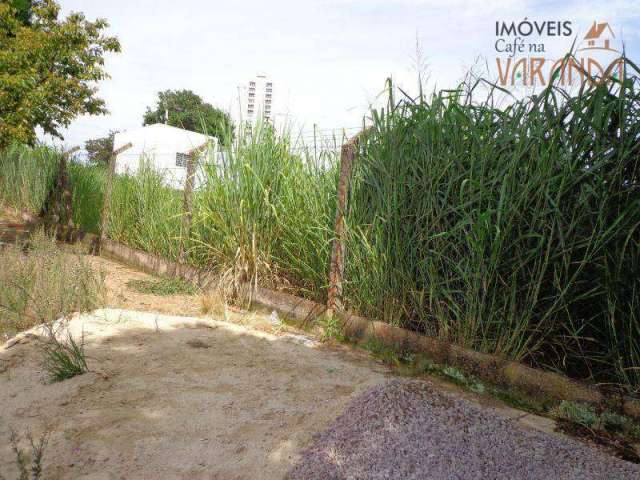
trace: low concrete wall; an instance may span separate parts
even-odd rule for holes
[[[205,289],[213,278],[210,273],[185,264],[180,264],[146,252],[106,239],[101,242],[96,234],[77,232],[74,235],[74,240],[81,243],[87,247],[87,251],[94,252],[98,249],[98,244],[100,243],[99,251],[101,256],[117,260],[140,269],[148,273],[164,276],[178,276],[194,283]]]
[[[319,317],[324,314],[326,307],[318,303],[291,295],[283,292],[279,292],[267,289],[258,286],[253,298],[255,303],[266,308],[272,309],[304,326],[310,325]]]
[[[44,222],[39,218],[34,216],[27,212],[20,212],[16,215],[21,219],[17,221],[0,221],[0,243],[13,243],[18,240],[24,240],[36,229]]]
[[[345,335],[357,342],[363,342],[373,336],[389,347],[422,354],[439,363],[459,366],[485,379],[519,389],[533,395],[544,395],[559,400],[567,400],[597,404],[603,402],[604,397],[598,390],[590,386],[570,379],[563,375],[533,368],[520,363],[468,349],[389,324],[350,314],[341,315]],[[101,254],[123,262],[148,272],[160,275],[176,275],[194,282],[206,288],[213,279],[212,274],[187,265],[179,264],[129,247],[107,239],[101,246]],[[285,293],[258,287],[253,297],[256,304],[274,310],[304,326],[310,325],[325,312],[326,306]],[[622,407],[627,415],[640,418],[640,401],[627,398]],[[96,235],[85,235],[82,239],[83,243],[94,244]]]
[[[377,338],[387,345],[406,351],[423,354],[436,362],[449,365],[458,365],[484,379],[514,387],[534,395],[544,395],[554,398],[593,403],[600,403],[603,399],[602,394],[594,388],[569,379],[562,375],[537,369],[496,356],[471,350],[411,331],[402,328],[352,315],[345,319],[346,331],[364,340],[369,337]]]

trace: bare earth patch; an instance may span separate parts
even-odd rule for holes
[[[157,295],[142,293],[126,286],[132,280],[151,280],[155,277],[102,257],[85,257],[88,262],[105,274],[109,308],[73,318],[68,327],[77,339],[84,333],[90,373],[55,384],[45,384],[38,328],[33,329],[0,346],[0,474],[9,479],[16,478],[14,455],[8,443],[11,428],[21,435],[30,429],[36,439],[46,429],[51,435],[44,462],[46,479],[281,479],[289,472],[294,479],[517,478],[639,478],[638,465],[628,464],[554,432],[555,421],[515,410],[487,397],[478,396],[435,378],[429,381],[393,381],[387,386],[390,370],[364,352],[346,346],[321,344],[317,340],[280,322],[271,312],[246,312],[218,305],[216,319],[200,317],[202,305],[199,295]]]
[[[161,313],[175,315],[196,316],[201,314],[201,304],[197,295],[174,295],[160,296],[142,293],[126,285],[130,280],[152,280],[156,277],[119,263],[102,257],[92,256],[85,256],[86,261],[105,274],[105,283],[108,291],[107,306],[114,308],[120,308]]]
[[[118,310],[99,310],[95,314],[76,316],[69,325],[75,336],[84,331],[88,360],[93,372],[56,384],[44,384],[37,335],[25,336],[10,348],[0,347],[0,359],[8,366],[0,376],[0,439],[0,471],[8,478],[14,478],[13,455],[7,443],[10,428],[22,433],[29,427],[36,437],[46,428],[52,433],[45,456],[46,478],[136,479],[141,478],[239,479],[282,478],[298,457],[297,453],[310,439],[313,433],[322,429],[343,410],[353,396],[384,380],[386,369],[371,361],[345,358],[344,354],[328,350],[312,340],[286,334],[278,336],[211,319],[176,317]]]

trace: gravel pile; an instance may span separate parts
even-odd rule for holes
[[[304,452],[300,461],[288,474],[291,479],[502,479],[583,479],[640,479],[640,466],[617,459],[574,440],[531,430],[468,401],[440,391],[428,382],[409,380],[395,380],[374,388],[357,397],[327,431],[318,435]]]

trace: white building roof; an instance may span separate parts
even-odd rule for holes
[[[217,138],[163,124],[153,124],[115,134],[113,148],[114,152],[130,142],[132,146],[119,153],[115,160],[115,171],[119,174],[128,173],[133,174],[138,172],[142,159],[164,176],[167,183],[175,188],[182,188],[186,177],[186,164],[181,155],[189,153],[193,150],[208,144],[208,148],[205,156],[209,159],[214,158],[217,150]]]
[[[126,131],[117,133],[114,138],[114,143],[113,147],[114,151],[128,143],[131,142],[137,150],[141,150],[147,153],[162,153],[170,151],[186,153],[193,149],[201,146],[208,141],[212,141],[216,145],[217,141],[216,137],[201,134],[176,127],[164,124],[157,123]]]

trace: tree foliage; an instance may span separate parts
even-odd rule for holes
[[[229,115],[225,112],[203,101],[201,97],[190,90],[167,90],[158,93],[158,100],[154,109],[148,108],[144,114],[143,125],[158,123],[165,123],[165,115],[169,116],[166,123],[173,126],[217,137],[221,144],[227,144],[233,137],[233,124]]]
[[[104,164],[108,163],[113,151],[114,135],[119,132],[111,130],[107,136],[99,138],[87,140],[85,143],[85,149],[87,152],[89,162],[96,165]]]
[[[36,128],[40,127],[45,133],[61,138],[60,130],[68,125],[75,116],[82,114],[105,114],[106,110],[104,101],[96,96],[96,82],[109,77],[104,69],[104,56],[106,52],[117,52],[121,49],[117,38],[102,34],[109,24],[103,19],[89,22],[81,12],[73,12],[64,19],[59,19],[60,7],[54,0],[0,0],[0,148],[12,142],[33,144],[36,139]]]

